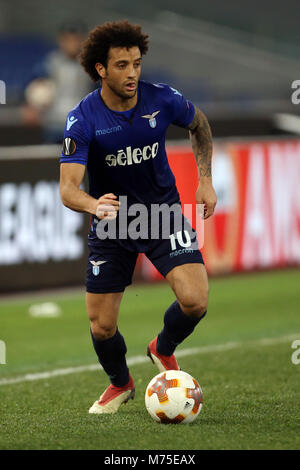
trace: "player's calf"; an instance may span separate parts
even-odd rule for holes
[[[118,329],[115,334],[115,335],[105,340],[97,340],[93,335],[91,331],[92,340],[95,351],[98,357],[99,362],[110,379],[114,387],[123,387],[129,382],[129,372],[126,361],[126,357],[127,348],[124,339]]]
[[[164,317],[164,327],[158,336],[156,349],[159,354],[165,356],[172,356],[177,346],[181,343],[192,333],[196,326],[205,314],[202,309],[204,306],[200,309],[192,310],[192,313],[202,314],[199,316],[188,315],[182,311],[182,310],[177,300],[166,310]]]

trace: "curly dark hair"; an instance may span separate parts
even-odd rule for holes
[[[111,47],[123,47],[130,48],[135,46],[139,47],[141,54],[144,55],[148,52],[148,35],[143,33],[140,25],[135,25],[131,24],[126,20],[115,22],[107,22],[102,25],[98,25],[92,30],[90,32],[85,42],[83,43],[80,55],[80,63],[93,81],[97,82],[100,78],[95,68],[95,64],[98,62],[107,67],[108,54]]]

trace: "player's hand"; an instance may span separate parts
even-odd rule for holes
[[[196,194],[196,204],[204,204],[204,211],[203,218],[206,219],[213,215],[214,211],[217,201],[217,197],[214,189],[212,183],[211,178],[206,177],[200,180],[199,185]]]
[[[96,213],[97,218],[100,219],[114,220],[117,216],[117,212],[119,211],[120,202],[117,200],[117,196],[112,193],[108,193],[100,197],[97,202]]]

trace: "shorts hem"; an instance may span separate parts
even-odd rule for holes
[[[86,292],[89,293],[101,294],[102,293],[117,293],[124,292],[124,291],[127,286],[126,284],[126,286],[118,287],[112,287],[114,288],[106,287],[108,288],[102,287],[96,288],[86,286]]]
[[[188,259],[181,260],[177,260],[179,261],[173,264],[175,265],[168,266],[167,269],[159,269],[157,266],[156,268],[164,278],[172,269],[173,269],[178,266],[181,266],[185,264],[201,264],[205,265],[202,257],[198,259],[194,259],[186,260]]]

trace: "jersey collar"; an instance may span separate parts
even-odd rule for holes
[[[138,95],[138,98],[137,103],[133,109],[133,111],[130,118],[127,118],[126,116],[119,112],[113,110],[108,107],[103,99],[101,95],[101,86],[98,90],[99,96],[102,103],[105,107],[107,109],[112,113],[119,117],[120,118],[125,120],[131,124],[132,124],[133,119],[140,105],[141,99],[141,88],[140,83],[139,83],[137,91]]]

